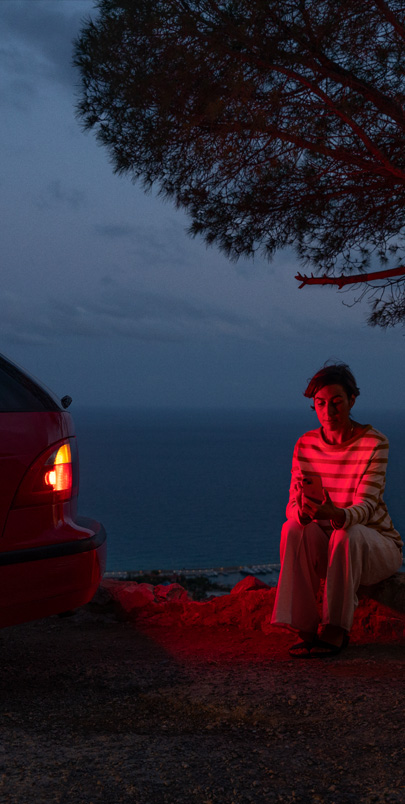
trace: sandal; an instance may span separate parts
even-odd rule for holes
[[[326,658],[333,657],[339,654],[342,650],[346,648],[349,642],[349,634],[344,634],[342,642],[340,646],[330,643],[319,638],[317,638],[313,644],[311,653],[311,657],[316,658]]]
[[[311,651],[314,647],[316,641],[302,640],[289,648],[289,653],[292,657],[302,659],[306,659],[311,658]]]

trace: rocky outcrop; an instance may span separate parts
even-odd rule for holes
[[[360,587],[360,596],[372,599],[405,615],[405,573],[396,573],[395,575],[371,587]]]
[[[153,586],[145,583],[125,582],[114,580],[104,580],[101,595],[107,592],[121,616],[140,623],[170,627],[172,625],[215,627],[235,626],[246,631],[259,630],[268,636],[278,628],[270,624],[276,589],[253,577],[249,576],[238,583],[229,593],[204,601],[193,601],[179,584]],[[405,639],[405,614],[370,596],[373,591],[369,589],[366,595],[362,595],[355,615],[352,636],[357,642],[366,639],[391,640],[396,641]],[[383,588],[378,594],[390,595]],[[403,583],[401,579],[398,584],[403,588]]]

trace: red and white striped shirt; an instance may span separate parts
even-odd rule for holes
[[[344,528],[357,524],[363,524],[394,540],[401,549],[402,543],[399,533],[393,525],[383,498],[389,447],[388,438],[370,425],[365,425],[362,431],[344,443],[335,445],[329,444],[324,440],[321,428],[309,431],[300,438],[294,448],[289,502],[287,508],[287,517],[297,519],[294,485],[304,472],[308,476],[317,475],[321,477],[323,488],[327,490],[333,503],[338,507],[344,509],[346,517]]]

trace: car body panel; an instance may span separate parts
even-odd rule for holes
[[[6,520],[16,492],[25,474],[30,466],[47,447],[65,438],[74,437],[74,425],[71,415],[64,411],[59,413],[51,412],[0,412],[0,477],[1,481],[0,498],[0,549],[6,549],[2,542]]]
[[[65,503],[51,506],[35,506],[31,508],[20,508],[10,511],[7,521],[3,538],[0,543],[0,556],[9,550],[27,549],[32,547],[65,542],[70,540],[85,539],[89,536],[87,529],[80,526],[71,518],[71,508]]]
[[[81,518],[87,526],[86,531],[92,535],[87,537],[86,544],[81,540],[81,552],[73,552],[75,545],[72,541],[59,546],[49,545],[49,557],[43,557],[44,553],[31,549],[0,554],[0,627],[8,626],[51,615],[65,612],[89,602],[96,592],[105,569],[106,561],[106,535],[104,529],[99,523]],[[60,550],[59,555],[53,555],[54,547],[65,548]],[[3,564],[1,559],[14,559],[13,563]]]
[[[106,567],[106,534],[100,522],[76,515],[79,475],[75,428],[71,415],[61,407],[56,397],[23,370],[0,354],[0,627],[67,611],[89,601],[97,589]],[[50,476],[68,478],[67,485],[58,485]],[[65,465],[61,476],[55,469],[54,462]]]

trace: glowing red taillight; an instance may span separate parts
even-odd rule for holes
[[[65,443],[55,452],[50,457],[47,462],[47,466],[51,464],[51,468],[45,471],[44,478],[44,484],[56,492],[64,492],[69,494],[72,488],[72,461],[69,443]]]
[[[73,442],[65,441],[57,446],[49,449],[39,457],[29,469],[25,476],[15,497],[13,507],[20,507],[39,504],[54,503],[70,499],[77,490],[77,468],[76,449],[72,454]]]

